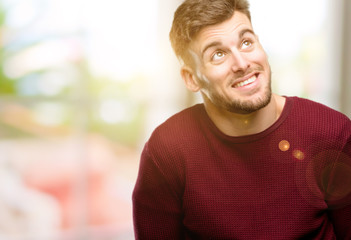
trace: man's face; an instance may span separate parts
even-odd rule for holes
[[[211,103],[217,108],[240,114],[247,114],[256,111],[265,106],[270,102],[271,96],[271,72],[267,57],[262,47],[253,31],[251,23],[245,14],[236,11],[232,18],[220,24],[206,27],[201,30],[190,46],[190,53],[193,57],[194,62],[193,73],[193,77],[195,84],[202,93],[204,97],[205,102]]]

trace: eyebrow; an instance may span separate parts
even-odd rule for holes
[[[212,42],[205,46],[203,50],[201,52],[202,57],[204,54],[209,48],[214,47],[221,45],[222,45],[222,42],[218,41],[213,41],[215,42]],[[254,35],[255,35],[254,31],[252,29],[246,28],[242,30],[239,33],[239,39],[241,39],[246,33],[250,33]]]

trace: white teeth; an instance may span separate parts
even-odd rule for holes
[[[255,75],[250,78],[246,80],[236,84],[233,86],[236,88],[244,86],[253,82],[256,80],[256,76]]]

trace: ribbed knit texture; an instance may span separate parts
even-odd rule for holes
[[[351,239],[351,122],[347,117],[323,105],[297,97],[288,97],[281,117],[271,127],[260,133],[242,137],[231,137],[221,133],[209,118],[202,104],[195,105],[173,116],[155,130],[146,145],[141,157],[139,173],[133,194],[133,208],[135,235],[136,239],[279,239]]]

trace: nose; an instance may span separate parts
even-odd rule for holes
[[[246,54],[241,52],[236,49],[232,51],[232,70],[235,72],[241,72],[239,71],[245,72],[250,66],[250,64],[247,58]]]

